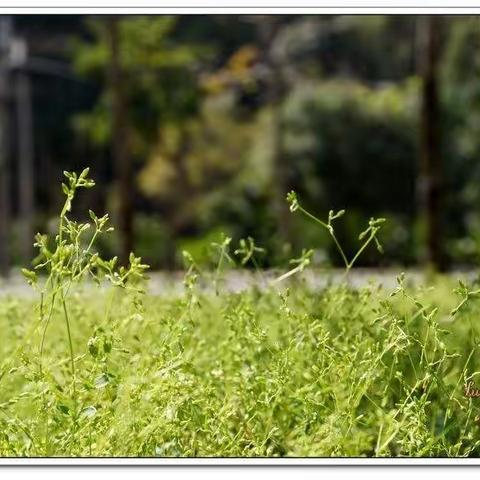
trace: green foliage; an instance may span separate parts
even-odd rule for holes
[[[258,254],[265,254],[266,250],[263,248],[256,245],[254,239],[251,237],[247,237],[247,239],[240,239],[239,248],[235,250],[234,254],[241,257],[241,265],[244,266],[250,262],[250,260],[257,270],[260,269],[256,258]]]
[[[343,282],[314,292],[298,281],[285,290],[251,288],[238,293],[220,292],[219,285],[225,263],[234,263],[230,253],[232,239],[224,234],[210,246],[216,263],[213,278],[199,268],[193,256],[184,250],[184,291],[179,297],[144,295],[142,284],[147,266],[131,253],[128,267],[116,267],[116,258],[104,260],[93,250],[97,236],[109,232],[108,215],[100,217],[90,210],[91,224],[80,224],[67,217],[78,189],[94,186],[86,168],[80,175],[66,172],[65,203],[60,215],[59,230],[54,239],[38,234],[35,239],[39,254],[35,271],[24,270],[25,279],[41,292],[39,305],[13,299],[0,301],[0,325],[5,337],[0,347],[3,360],[0,369],[0,456],[182,456],[191,457],[214,456],[252,457],[277,456],[479,456],[480,442],[476,437],[479,406],[465,394],[480,368],[476,353],[479,347],[478,302],[466,302],[480,292],[461,282],[458,292],[464,299],[449,315],[455,301],[448,279],[437,280],[433,288],[409,286],[404,274],[398,276],[396,289],[390,293],[377,284],[355,290]],[[290,210],[304,214],[326,229],[335,241],[333,222],[346,213],[330,211],[325,223],[305,210],[294,192],[288,193]],[[359,237],[363,243],[350,262],[344,256],[347,273],[368,244],[375,241],[382,221],[372,219]],[[243,265],[264,251],[249,237],[235,251]],[[280,281],[303,270],[309,263],[314,251],[306,249]],[[211,289],[200,291],[199,278],[211,281]],[[83,242],[85,231],[95,229],[89,242]],[[87,277],[94,279],[95,293],[88,289]],[[47,273],[43,284],[36,271]],[[58,319],[64,318],[67,336]]]
[[[287,194],[287,200],[291,212],[299,212],[319,225],[327,231],[331,237],[342,259],[345,269],[345,274],[347,275],[357,260],[372,241],[374,242],[379,252],[383,254],[383,248],[378,239],[377,234],[385,220],[384,218],[370,219],[367,228],[359,234],[358,239],[363,242],[349,262],[342,247],[337,239],[332,222],[344,215],[346,211],[343,209],[336,212],[329,210],[327,223],[321,220],[303,208],[299,201],[296,192],[292,191]],[[305,251],[304,248],[301,258],[292,262],[299,264],[294,269],[278,278],[277,281],[283,280],[293,274],[302,271],[308,265],[313,254],[313,250]]]
[[[414,78],[401,84],[388,84],[374,87],[347,80],[327,81],[315,85],[308,83],[298,85],[287,99],[282,109],[285,123],[285,147],[288,164],[288,184],[301,194],[307,208],[318,205],[330,205],[339,210],[344,205],[351,205],[350,215],[338,228],[336,234],[347,256],[353,255],[357,248],[353,240],[363,216],[393,217],[397,226],[396,230],[403,229],[406,234],[394,238],[388,258],[392,258],[394,254],[403,262],[411,261],[414,256],[411,245],[414,240],[412,234],[415,209],[416,145],[417,141],[416,120],[418,84]],[[338,264],[344,263],[333,251],[335,244],[328,255]],[[372,264],[372,257],[367,255],[360,260],[364,264]],[[322,215],[327,216],[329,211],[324,208]],[[300,243],[306,249],[308,245]],[[393,176],[394,180],[386,181]]]
[[[221,237],[219,242],[211,242],[212,256],[217,258],[217,265],[215,269],[214,282],[214,286],[216,295],[219,295],[219,286],[220,276],[225,263],[233,264],[235,262],[232,258],[229,253],[229,246],[231,242],[231,238],[222,233]]]
[[[70,407],[62,406],[61,411],[72,418],[72,436],[75,432],[79,413],[78,407],[76,363],[72,333],[70,299],[73,289],[84,281],[85,277],[91,277],[99,286],[102,276],[114,286],[134,294],[133,303],[141,309],[140,296],[143,292],[141,285],[147,265],[141,263],[141,259],[130,253],[128,268],[124,266],[117,267],[117,257],[110,260],[103,259],[94,251],[96,239],[102,234],[111,232],[114,228],[107,226],[109,214],[99,217],[90,209],[89,214],[92,223],[79,223],[69,219],[67,215],[72,210],[72,203],[79,188],[92,188],[96,183],[88,177],[89,168],[85,168],[80,174],[63,172],[68,181],[62,184],[62,190],[66,198],[59,216],[58,232],[50,243],[48,236],[37,233],[34,246],[40,251],[35,261],[35,271],[21,269],[28,282],[40,293],[38,322],[35,326],[34,332],[41,330],[36,361],[38,368],[38,377],[42,382],[51,373],[44,370],[44,352],[48,328],[58,315],[57,308],[59,304],[66,328],[66,340],[69,350],[70,372],[71,376],[69,386],[63,386],[66,398],[70,393],[73,403]],[[37,271],[46,274],[46,279],[43,284],[39,285]],[[96,354],[98,350],[94,341],[89,342],[89,351]],[[89,241],[85,241],[85,233],[91,229],[95,230]],[[110,319],[107,311],[105,322]],[[104,352],[107,347],[104,342]]]
[[[155,141],[159,122],[175,122],[189,115],[194,115],[197,109],[199,92],[192,70],[196,62],[205,57],[202,49],[198,44],[174,43],[173,38],[177,21],[175,17],[163,16],[147,17],[118,17],[119,43],[118,47],[122,72],[121,81],[129,104],[129,123],[133,133],[132,152],[137,155],[144,155],[149,152],[151,143]],[[111,55],[108,37],[108,24],[102,19],[94,19],[89,22],[91,35],[89,41],[75,42],[73,50],[75,67],[80,75],[99,80],[102,84],[101,95],[92,111],[79,115],[75,120],[76,127],[94,141],[104,146],[110,139],[111,114],[110,105],[110,90],[107,75]]]
[[[348,256],[356,252],[356,233],[368,216],[390,218],[383,233],[387,253],[381,263],[410,265],[418,261],[422,247],[416,193],[418,128],[420,83],[416,64],[415,17],[343,16],[279,16],[270,18],[234,16],[118,16],[121,83],[126,99],[131,158],[137,187],[138,249],[156,267],[179,267],[182,247],[173,252],[175,245],[221,230],[227,231],[234,241],[250,236],[267,249],[264,266],[284,265],[291,253],[278,235],[278,218],[272,213],[279,174],[282,195],[291,188],[299,192],[306,207],[326,219],[329,210],[316,207],[323,205],[337,209],[348,204],[350,214],[336,227],[336,235]],[[37,177],[37,228],[43,231],[62,198],[50,194],[49,179],[59,171],[76,168],[87,156],[102,165],[99,180],[103,188],[95,203],[101,210],[116,193],[115,166],[109,163],[112,119],[109,72],[108,17],[45,17],[34,25],[21,16],[14,20],[30,39],[32,28],[45,57],[72,63],[78,82],[47,76],[34,76],[35,136],[42,146],[42,155],[49,159]],[[480,171],[477,160],[480,154],[478,22],[474,17],[442,17],[439,71],[441,154],[445,192],[443,214],[446,251],[453,264],[477,262],[480,251],[478,217]],[[292,220],[292,231],[302,230],[301,238],[289,239],[296,251],[318,245],[313,261],[320,256],[338,266],[342,262],[327,234],[297,217]],[[9,238],[11,256],[19,263],[21,229],[13,224]],[[157,236],[166,238],[170,248],[157,252],[153,237],[145,233],[149,215]],[[360,257],[361,266],[377,265],[377,256],[371,251]],[[269,24],[274,27],[268,40],[262,34]],[[275,142],[277,119],[282,131],[279,142]],[[275,62],[274,83],[268,57]],[[276,167],[279,157],[284,165],[281,175]],[[66,91],[62,102],[57,101],[59,90]],[[107,252],[115,252],[114,236]]]
[[[403,286],[395,298],[375,286],[354,290],[334,285],[318,294],[298,284],[286,293],[248,291],[237,294],[225,293],[218,297],[199,293],[193,299],[146,296],[143,316],[138,319],[125,296],[117,296],[113,303],[105,293],[87,293],[71,298],[70,307],[76,356],[78,413],[74,428],[69,420],[75,410],[69,399],[69,372],[64,361],[63,332],[57,321],[52,324],[44,362],[45,377],[36,376],[37,348],[27,341],[18,356],[14,354],[34,318],[31,303],[2,300],[0,321],[5,340],[2,344],[3,362],[0,401],[1,423],[0,452],[2,456],[329,456],[479,456],[475,419],[479,408],[475,400],[463,397],[464,385],[478,369],[478,327],[470,320],[478,316],[478,303],[458,312],[455,323],[449,321],[448,310],[454,305],[454,296],[444,295],[451,285],[439,282],[434,291]],[[105,322],[104,311],[110,309],[110,320]]]

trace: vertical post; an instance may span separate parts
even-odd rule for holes
[[[114,17],[109,17],[107,29],[110,52],[110,67],[109,72],[110,78],[112,117],[112,140],[114,169],[117,173],[118,185],[119,217],[121,249],[120,254],[120,260],[123,265],[127,264],[129,255],[133,248],[133,209],[134,193],[133,172],[129,148],[126,103],[120,55],[120,42],[118,26],[118,19]]]
[[[434,16],[423,16],[418,19],[419,63],[418,67],[422,81],[419,146],[419,161],[418,192],[419,208],[425,229],[426,262],[431,266],[442,271],[444,265],[444,261],[442,249],[442,217],[441,213],[442,189],[442,163],[440,157],[439,132],[439,108],[437,71],[439,55],[439,19]]]
[[[259,34],[262,51],[262,61],[267,70],[268,80],[268,100],[271,110],[271,132],[273,165],[272,182],[273,206],[276,218],[277,227],[283,241],[292,243],[291,216],[286,201],[288,174],[288,166],[285,158],[284,143],[284,125],[281,108],[283,94],[285,87],[280,64],[278,59],[274,55],[272,46],[279,29],[278,19],[268,16],[261,16],[259,20]]]
[[[26,68],[28,55],[27,45],[24,39],[17,39],[14,43],[12,62],[19,68],[16,75],[15,94],[16,98],[17,118],[18,155],[19,165],[18,169],[19,181],[19,193],[20,237],[21,254],[24,262],[31,260],[33,250],[32,246],[34,213],[34,156],[33,135],[32,104],[29,74]]]
[[[8,84],[8,52],[10,44],[11,32],[11,19],[7,16],[0,16],[0,274],[7,275],[9,270],[9,254],[8,243],[9,237],[10,203],[10,174],[8,160],[9,154],[8,129],[8,103],[9,99]]]

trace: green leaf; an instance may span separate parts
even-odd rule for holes
[[[94,382],[95,388],[100,389],[101,389],[107,386],[108,385],[110,380],[109,379],[108,375],[105,373],[103,373],[96,378]]]
[[[85,408],[80,412],[80,418],[83,418],[90,419],[95,417],[97,413],[97,409],[93,406],[89,406]]]
[[[377,249],[379,252],[379,253],[383,254],[384,252],[383,246],[380,243],[377,238],[378,237],[374,237],[374,239]]]
[[[68,415],[70,410],[68,406],[62,404],[58,404],[60,405],[57,405],[58,410],[62,413],[66,415]]]
[[[98,341],[97,337],[92,337],[88,340],[87,345],[88,349],[90,353],[93,357],[96,357],[98,354],[98,344],[97,346]]]
[[[36,272],[29,270],[25,268],[22,268],[21,271],[24,276],[29,284],[32,285],[37,283],[37,276]]]
[[[81,179],[85,179],[88,175],[90,168],[88,167],[84,169],[81,173],[79,177]]]
[[[359,240],[363,240],[370,231],[370,229],[368,229],[364,231],[359,234],[358,238]]]
[[[344,208],[336,213],[335,212],[331,210],[329,213],[329,218],[330,220],[334,220],[339,218],[343,216],[345,214],[346,210]]]

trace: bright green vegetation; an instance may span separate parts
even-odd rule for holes
[[[479,399],[464,396],[464,385],[474,382],[480,368],[477,290],[462,283],[454,294],[452,281],[444,276],[432,280],[431,287],[413,287],[402,274],[393,293],[374,285],[358,289],[350,288],[348,275],[356,258],[372,243],[381,249],[377,236],[382,220],[371,219],[366,230],[360,234],[358,253],[350,261],[345,257],[345,281],[316,292],[310,291],[296,274],[308,266],[309,252],[293,262],[296,266],[263,290],[255,288],[239,293],[229,293],[222,286],[222,270],[238,256],[241,264],[255,263],[255,257],[263,252],[251,239],[244,240],[235,251],[226,236],[212,246],[218,258],[210,290],[201,293],[198,279],[204,274],[186,251],[185,292],[179,297],[145,294],[144,264],[132,254],[128,267],[117,267],[116,260],[102,260],[94,250],[95,238],[108,232],[108,216],[99,218],[91,211],[91,226],[70,221],[67,216],[77,189],[94,186],[87,169],[79,175],[67,173],[68,184],[63,187],[67,199],[60,215],[58,234],[52,240],[39,234],[35,240],[40,252],[35,269],[46,273],[40,281],[35,271],[23,271],[29,282],[39,291],[39,302],[11,298],[0,302],[0,456],[478,456],[480,452],[478,429]],[[312,216],[336,240],[331,221],[344,214],[331,212],[326,223]],[[290,210],[312,215],[301,207],[295,194],[289,194]],[[85,276],[99,282],[95,292],[83,288]]]
[[[31,455],[132,456],[361,456],[366,455],[451,456],[479,454],[478,427],[474,419],[479,410],[478,400],[463,397],[464,384],[480,367],[478,352],[478,307],[465,307],[453,320],[449,313],[456,300],[447,281],[433,289],[415,292],[416,303],[400,294],[391,299],[387,292],[371,287],[357,291],[335,286],[319,293],[308,292],[300,283],[292,284],[289,293],[251,291],[239,294],[207,295],[174,299],[146,296],[142,314],[133,306],[128,295],[118,292],[110,305],[111,290],[71,298],[70,315],[76,370],[76,397],[72,386],[68,344],[60,306],[55,308],[45,348],[41,374],[38,352],[38,336],[30,333],[35,317],[32,305],[13,298],[0,304],[1,353],[4,360],[0,398],[0,455],[5,456]]]

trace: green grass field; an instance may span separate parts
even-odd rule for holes
[[[72,376],[66,330],[61,304],[54,307],[42,355],[39,351],[42,334],[37,303],[11,298],[0,302],[1,357],[2,361],[0,399],[0,456],[442,456],[478,456],[480,449],[478,418],[480,399],[465,397],[464,388],[480,368],[478,315],[480,306],[471,298],[454,317],[449,312],[460,300],[452,292],[454,281],[439,277],[430,288],[401,287],[396,295],[372,285],[356,291],[343,285],[312,293],[297,279],[289,285],[261,291],[254,289],[242,293],[196,294],[194,286],[180,299],[146,295],[141,306],[136,295],[117,287],[103,287],[94,294],[71,293],[68,307],[76,375]]]
[[[55,238],[37,234],[35,246],[40,250],[33,271],[22,269],[27,281],[37,291],[38,301],[15,297],[0,300],[0,456],[227,456],[243,457],[252,456],[479,456],[479,389],[474,385],[479,368],[479,290],[460,282],[454,294],[455,281],[447,277],[432,278],[422,286],[409,285],[409,277],[398,276],[396,289],[383,289],[379,286],[351,287],[349,273],[357,259],[369,245],[382,249],[377,235],[385,219],[370,219],[367,229],[359,235],[359,251],[349,260],[336,237],[332,223],[346,212],[330,212],[325,223],[302,208],[294,191],[287,196],[292,212],[300,212],[328,231],[345,265],[343,280],[319,290],[309,289],[299,275],[309,265],[313,250],[303,251],[292,267],[263,289],[253,287],[240,293],[229,293],[222,281],[225,266],[234,262],[228,236],[213,244],[216,265],[211,273],[200,270],[191,254],[184,252],[186,267],[183,295],[154,295],[146,293],[144,271],[148,268],[132,253],[126,265],[118,266],[116,259],[104,260],[95,249],[95,238],[109,232],[108,215],[99,218],[90,210],[91,223],[78,223],[67,218],[77,189],[93,187],[87,168],[79,175],[65,172],[69,184],[61,186],[66,197]],[[250,263],[258,269],[254,256],[263,251],[248,237],[233,254],[240,256],[240,267]],[[97,287],[85,288],[93,279]]]

